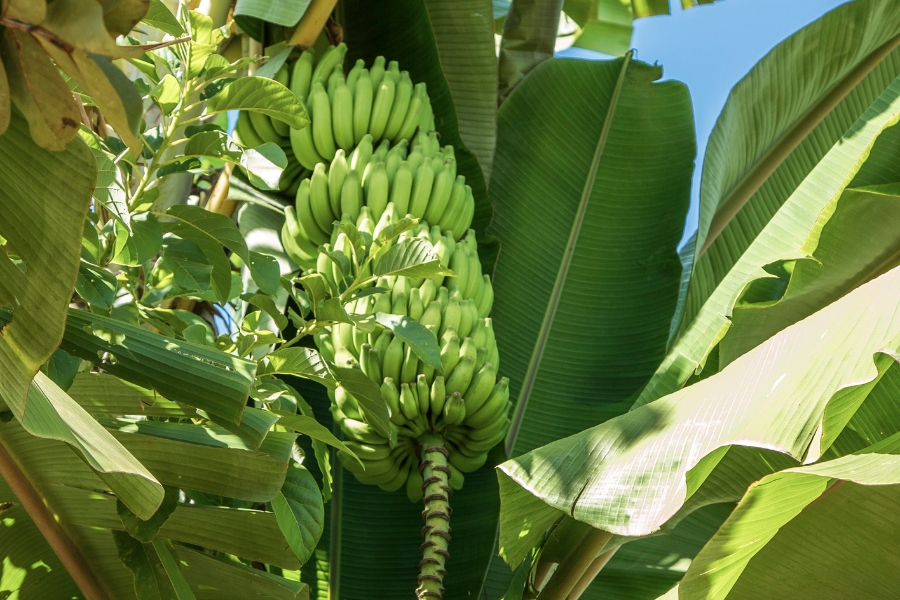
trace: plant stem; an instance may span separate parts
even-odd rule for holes
[[[419,439],[422,444],[420,469],[424,478],[423,489],[424,494],[423,501],[425,507],[422,513],[425,524],[422,531],[425,540],[421,547],[423,558],[420,562],[419,586],[416,591],[418,599],[432,598],[442,599],[444,590],[442,582],[447,573],[445,567],[450,557],[448,548],[451,538],[449,525],[451,509],[449,503],[449,497],[452,493],[448,483],[449,477],[448,454],[441,436],[435,433],[426,433]]]
[[[336,0],[312,0],[300,20],[287,44],[292,45],[299,45],[305,47],[309,47],[315,44],[318,37],[338,1]]]
[[[537,600],[566,600],[579,582],[598,557],[602,549],[611,538],[613,534],[597,529],[591,528],[572,549],[553,574],[546,586],[537,597]]]
[[[605,552],[596,558],[569,594],[569,600],[578,600],[593,581],[602,569],[610,560],[620,546],[614,548]]]
[[[51,513],[38,492],[16,463],[0,439],[0,475],[8,484],[10,488],[55,553],[79,589],[87,600],[107,600],[111,598],[71,538],[65,533],[60,524]]]

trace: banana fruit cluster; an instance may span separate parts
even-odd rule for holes
[[[320,348],[327,359],[332,347],[348,362],[355,360],[368,377],[381,384],[382,395],[390,407],[392,423],[398,442],[394,448],[365,422],[365,412],[353,397],[340,387],[334,392],[333,413],[348,441],[348,447],[360,457],[365,469],[348,456],[340,455],[343,464],[363,483],[377,485],[388,492],[398,490],[405,484],[409,500],[417,504],[422,498],[422,477],[414,467],[418,464],[416,440],[427,431],[443,432],[449,460],[451,489],[461,489],[465,474],[483,466],[491,449],[503,439],[509,424],[508,413],[511,406],[507,378],[498,378],[499,357],[490,318],[473,318],[474,310],[461,310],[459,289],[432,302],[434,310],[420,320],[440,340],[442,369],[436,370],[422,363],[413,350],[399,338],[386,331],[373,331],[362,340],[338,326],[333,330],[327,343],[320,339]],[[406,309],[402,301],[406,293],[395,289],[377,296],[373,302],[387,306],[394,294],[402,300],[390,312],[402,315]]]
[[[387,212],[392,220],[395,214],[422,219],[450,233],[454,240],[460,239],[467,231],[471,223],[475,207],[471,188],[465,184],[465,176],[457,175],[456,162],[452,145],[441,147],[435,133],[420,130],[407,152],[408,142],[404,140],[392,145],[385,139],[374,149],[371,134],[365,134],[357,147],[347,156],[343,149],[338,150],[329,166],[317,162],[311,176],[301,182],[296,194],[295,206],[286,208],[287,240],[283,240],[297,263],[304,269],[312,268],[320,246],[331,240],[333,245],[334,222],[343,218],[355,222],[363,217],[363,209],[368,209],[365,217],[377,224]]]
[[[311,49],[305,51],[293,65],[289,88],[306,104],[311,120],[310,126],[289,132],[294,154],[304,167],[312,171],[319,163],[332,161],[340,148],[347,154],[360,144],[365,136],[371,136],[371,142],[409,140],[420,127],[429,131],[434,130],[434,119],[425,83],[413,84],[407,71],[400,71],[396,60],[387,64],[384,57],[377,57],[369,69],[360,58],[345,76],[342,67],[346,52],[346,45],[342,43],[328,49],[317,62]]]

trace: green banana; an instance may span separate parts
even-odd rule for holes
[[[455,285],[462,297],[466,298],[465,291],[469,285],[469,263],[467,254],[468,250],[465,245],[457,245],[456,249],[452,255],[450,261],[450,268],[455,275]]]
[[[425,83],[420,83],[415,85],[414,92],[409,104],[404,120],[393,139],[396,141],[410,139],[414,134],[419,123],[420,114],[425,103],[429,103]]]
[[[509,424],[509,418],[497,419],[479,428],[469,431],[467,435],[470,441],[467,445],[474,450],[471,442],[483,442],[492,439],[501,432],[505,432]]]
[[[487,317],[490,313],[492,307],[494,295],[491,281],[488,275],[484,274],[482,278],[484,292],[481,301],[478,306],[478,315],[482,318]]]
[[[346,436],[358,442],[372,444],[384,444],[387,440],[373,429],[366,423],[352,418],[342,419],[339,424],[342,431]]]
[[[355,146],[355,140],[353,122],[353,95],[341,76],[338,80],[335,88],[332,112],[332,126],[335,141],[340,148],[346,151],[350,151]]]
[[[455,368],[460,359],[459,358],[460,343],[458,337],[454,335],[449,338],[449,341],[441,348],[441,354],[442,370],[446,379]]]
[[[443,413],[444,426],[453,426],[462,423],[465,417],[466,410],[464,401],[458,391],[450,394],[445,402]]]
[[[261,139],[253,127],[250,119],[250,115],[249,111],[240,111],[235,127],[235,131],[241,145],[248,148],[255,148],[262,145],[265,141]]]
[[[300,225],[293,206],[287,206],[285,209],[285,222],[282,229],[281,237],[284,248],[293,261],[305,269],[315,264],[316,258],[318,254],[317,245],[312,242]]]
[[[376,90],[369,126],[369,132],[376,141],[381,139],[385,131],[393,102],[395,91],[395,85],[392,79],[388,77],[384,77]]]
[[[401,381],[401,371],[404,357],[403,348],[403,342],[398,338],[394,337],[390,342],[386,349],[382,354],[382,373],[385,378],[392,378],[398,385]]]
[[[502,424],[491,438],[480,440],[473,440],[470,438],[466,443],[466,447],[469,451],[476,452],[486,452],[490,450],[503,440],[506,435],[510,422],[511,421],[507,418],[498,422]]]
[[[411,468],[412,462],[409,458],[405,458],[399,468],[396,476],[387,483],[379,484],[378,487],[387,492],[393,492],[397,491],[404,486],[409,476],[409,472]]]
[[[311,93],[312,115],[312,129],[313,139],[318,154],[328,161],[334,159],[336,148],[332,128],[331,105],[326,90],[320,81],[314,81]]]
[[[404,347],[404,359],[401,368],[401,376],[400,381],[404,383],[415,384],[418,370],[418,357],[417,355],[410,346],[405,344]]]
[[[385,70],[385,57],[379,56],[375,58],[372,66],[369,70],[373,85],[373,89],[378,89],[379,86],[384,76]]]
[[[355,94],[356,84],[362,72],[365,68],[365,63],[363,59],[358,59],[352,69],[347,73],[346,83],[351,92]]]
[[[362,204],[362,193],[360,180],[356,171],[351,170],[347,175],[343,183],[341,190],[341,213],[349,215],[352,220],[356,220],[358,218]]]
[[[461,316],[461,312],[458,297],[451,297],[443,311],[441,331],[441,338],[450,326],[456,330],[458,328]]]
[[[463,337],[467,337],[471,333],[477,314],[470,309],[472,306],[474,310],[474,304],[471,299],[467,299],[460,302],[460,320],[457,328],[458,334]]]
[[[465,422],[469,427],[476,428],[481,428],[499,418],[501,415],[505,417],[511,404],[508,399],[509,397],[509,379],[504,377],[493,388],[487,399],[479,409],[468,415]]]
[[[366,183],[366,203],[372,213],[374,218],[379,219],[383,213],[389,200],[389,181],[385,163],[379,162],[375,166]]]
[[[314,50],[311,47],[303,52],[294,64],[292,71],[290,82],[290,89],[296,96],[302,100],[306,99],[309,93],[312,77],[314,58]]]
[[[399,426],[405,425],[408,422],[401,410],[400,403],[400,393],[392,377],[385,377],[381,386],[382,395],[389,407],[391,414],[390,418],[391,422]]]
[[[407,480],[406,485],[406,489],[407,497],[411,503],[416,504],[420,503],[424,495],[423,487],[424,485],[424,478],[417,468],[413,467]]]
[[[448,394],[458,393],[462,394],[466,391],[473,377],[475,359],[470,356],[463,356],[446,380],[446,388]]]
[[[448,159],[442,170],[435,178],[427,208],[424,215],[424,220],[430,223],[439,223],[441,217],[446,209],[455,184],[456,172],[455,160]]]
[[[424,312],[424,307],[421,300],[420,289],[417,287],[412,288],[408,302],[408,308],[407,315],[413,319],[420,322]]]
[[[342,387],[340,386],[328,395],[333,396],[333,400],[336,408],[349,418],[358,420],[362,420],[362,413],[360,412],[358,402]],[[379,443],[383,443],[382,439]]]
[[[363,69],[356,82],[353,101],[353,122],[354,140],[356,144],[359,144],[363,137],[368,134],[374,96],[373,82],[367,69]]]
[[[282,140],[282,136],[277,132],[268,116],[262,113],[255,111],[247,111],[254,129],[260,138],[265,142],[269,142],[279,144]]]
[[[387,443],[375,444],[351,441],[346,441],[344,445],[361,459],[365,461],[378,461],[386,458],[390,455],[391,449]]]
[[[408,214],[413,182],[413,173],[408,162],[403,160],[394,176],[391,188],[390,202],[393,203],[398,214],[402,216]]]
[[[371,135],[366,134],[351,154],[350,153],[349,162],[350,169],[356,172],[361,181],[364,173],[373,153],[373,139]]]
[[[399,132],[405,120],[413,93],[414,87],[408,73],[404,72],[399,74],[399,81],[395,83],[395,92],[390,114],[385,128],[383,134],[388,139],[393,140]]]
[[[435,377],[430,390],[429,399],[431,413],[435,418],[440,415],[442,415],[446,399],[446,393],[443,375]]]
[[[333,215],[337,215],[341,212],[340,201],[340,195],[343,183],[349,171],[349,164],[347,161],[344,149],[338,149],[335,156],[328,170],[328,178],[327,183],[330,207]]]
[[[464,398],[466,402],[467,414],[473,414],[481,408],[490,396],[495,386],[497,373],[496,369],[492,363],[486,363],[475,375],[464,394]]]
[[[419,374],[416,379],[416,394],[418,402],[418,406],[419,414],[423,415],[427,415],[430,407],[430,387],[427,378],[425,374]]]
[[[341,43],[336,46],[330,47],[322,56],[315,66],[311,76],[311,80],[313,84],[320,79],[326,82],[336,67],[340,70],[347,50],[346,44]]]
[[[453,230],[454,236],[458,240],[470,226],[474,213],[474,198],[471,189],[467,185],[466,190],[466,198],[464,210],[461,218],[457,223]]]
[[[431,162],[426,159],[419,168],[416,173],[413,185],[410,202],[409,213],[418,218],[422,218],[427,208],[434,180],[434,171]]]
[[[310,170],[314,169],[316,164],[324,160],[318,153],[315,147],[312,134],[312,125],[309,124],[300,129],[291,129],[290,134],[290,143],[292,151],[297,159],[303,167]]]
[[[310,179],[310,204],[315,221],[321,231],[331,233],[334,229],[334,222],[336,218],[332,211],[329,197],[328,182],[328,177],[326,173],[326,167],[324,163],[318,163],[316,166]]]
[[[296,200],[295,204],[300,225],[310,241],[317,246],[325,243],[329,240],[329,236],[320,228],[315,219],[311,203],[311,193],[310,180],[306,179],[301,182],[296,196]]]
[[[401,384],[400,401],[400,406],[402,414],[410,421],[415,421],[420,415],[418,408],[418,401],[408,383]]]
[[[480,468],[485,464],[488,456],[487,452],[482,453],[475,457],[470,457],[460,452],[455,452],[451,449],[449,449],[449,460],[450,464],[464,473],[477,471]]]

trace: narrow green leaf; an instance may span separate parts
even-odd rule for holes
[[[117,498],[116,503],[116,511],[121,519],[127,533],[139,541],[145,543],[149,542],[156,537],[162,527],[176,508],[178,504],[179,492],[178,488],[166,486],[163,500],[159,508],[150,518],[145,520],[140,518],[127,508],[128,507]]]
[[[296,25],[310,4],[310,0],[301,0],[297,2],[286,3],[269,0],[237,0],[234,10],[234,15],[252,17],[271,23],[287,27],[292,27]]]
[[[169,34],[177,38],[185,34],[184,30],[176,18],[161,0],[150,0],[149,6],[146,15],[144,16],[143,23]]]
[[[453,272],[442,266],[429,241],[418,238],[404,240],[392,246],[380,256],[374,270],[375,276],[404,276],[416,278],[429,278],[442,275],[447,276],[453,276]]]
[[[267,375],[288,374],[312,380],[331,388],[337,385],[335,378],[327,364],[318,352],[313,348],[288,348],[277,351],[263,358],[260,362],[258,372],[259,376]]]
[[[434,335],[419,322],[405,316],[381,313],[375,313],[375,321],[405,342],[425,364],[435,369],[441,370],[440,349]]]
[[[152,333],[142,328],[83,311],[70,310],[62,347],[67,352],[101,366],[106,371],[134,384],[157,391],[166,398],[194,406],[233,423],[240,422],[250,387],[255,379],[256,364],[208,347],[193,344]]]
[[[334,367],[332,369],[338,382],[356,399],[368,423],[380,434],[389,440],[394,437],[391,426],[389,409],[386,402],[382,396],[380,386],[374,382],[364,374],[360,368]]]
[[[271,79],[256,77],[244,77],[236,80],[215,96],[210,99],[207,105],[207,113],[211,114],[231,110],[247,110],[256,111],[284,122],[296,129],[306,126],[309,122],[305,107],[288,88]]]
[[[92,305],[107,309],[111,308],[117,289],[116,277],[105,269],[82,259],[74,290],[87,302]]]
[[[280,417],[278,425],[288,428],[334,447],[356,458],[356,455],[331,433],[331,432],[312,417],[281,412],[279,412]]]

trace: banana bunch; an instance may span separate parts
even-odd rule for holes
[[[288,161],[279,181],[278,190],[290,195],[295,196],[302,180],[309,173],[296,159],[291,148],[290,139],[290,127],[284,122],[255,111],[240,111],[233,134],[236,141],[241,145],[247,148],[255,148],[270,142],[279,145],[287,155]],[[289,82],[289,69],[283,65],[276,74],[273,79],[286,86]]]
[[[296,157],[305,168],[312,170],[318,163],[333,161],[339,148],[347,153],[360,144],[365,136],[371,136],[371,144],[383,140],[410,140],[419,128],[430,131],[434,129],[434,117],[424,82],[413,85],[408,72],[400,71],[396,60],[386,64],[385,57],[378,57],[368,70],[361,59],[344,75],[343,64],[347,49],[345,43],[330,47],[317,61],[312,49],[305,50],[294,64],[290,79],[290,88],[306,105],[311,121],[310,125],[302,129],[290,131],[290,140]]]
[[[466,296],[470,279],[447,278],[443,286],[433,280],[416,281],[402,276],[380,278],[375,285],[390,291],[361,297],[347,308],[354,314],[390,313],[407,316],[418,321],[434,334],[441,351],[441,369],[437,370],[423,363],[411,347],[388,331],[377,330],[367,333],[348,324],[338,324],[316,337],[317,344],[324,358],[341,366],[358,367],[372,380],[381,384],[382,395],[390,409],[392,426],[399,442],[395,446],[368,425],[366,412],[353,396],[340,387],[332,393],[334,418],[366,468],[345,455],[340,460],[363,483],[378,485],[388,491],[398,490],[405,482],[408,498],[416,503],[422,499],[422,479],[417,470],[416,440],[426,432],[437,431],[444,434],[449,455],[451,488],[459,489],[464,481],[463,473],[474,471],[484,465],[489,450],[502,440],[508,428],[509,397],[508,378],[498,379],[499,356],[489,313],[493,298],[489,277],[477,277],[485,286],[480,297]],[[475,252],[474,234],[455,244],[451,254],[476,263],[479,275],[481,267]],[[435,245],[452,237],[422,223],[418,228],[405,233],[411,236],[442,236]]]
[[[305,270],[313,267],[318,247],[329,241],[334,245],[334,222],[343,219],[358,223],[364,217],[377,224],[387,215],[388,222],[396,222],[397,215],[422,219],[449,233],[451,240],[458,240],[468,231],[475,209],[474,198],[464,176],[457,174],[453,147],[448,145],[441,148],[435,133],[419,132],[408,151],[405,139],[394,145],[385,140],[374,149],[371,136],[366,134],[358,146],[347,157],[343,149],[337,151],[331,164],[317,163],[310,178],[301,182],[297,190],[295,206],[287,208],[284,244],[291,247],[294,260]]]

